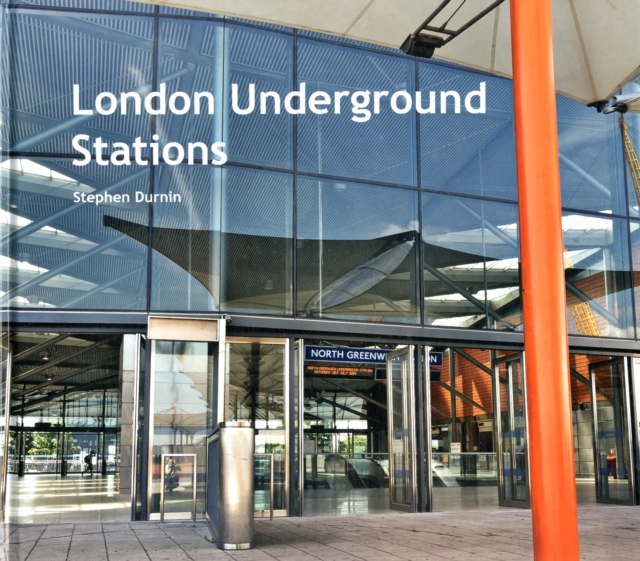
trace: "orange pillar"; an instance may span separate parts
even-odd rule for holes
[[[529,451],[534,554],[535,561],[579,561],[578,526],[572,431],[563,249],[561,222],[561,200],[553,54],[551,0],[511,0],[511,22],[517,167],[519,202],[525,353],[526,359],[526,387],[528,402]]]

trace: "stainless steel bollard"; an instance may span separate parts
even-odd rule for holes
[[[208,439],[207,492],[207,515],[218,549],[233,550],[249,549],[253,547],[254,521],[254,429],[250,422],[225,422],[216,426]]]

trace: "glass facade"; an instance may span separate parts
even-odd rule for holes
[[[5,81],[0,87],[2,160],[0,164],[2,247],[0,303],[11,308],[169,312],[217,312],[490,330],[522,330],[512,81],[435,61],[418,60],[393,50],[257,22],[118,0],[17,0],[2,2],[0,72]],[[558,95],[558,119],[567,276],[567,314],[572,335],[636,338],[636,262],[638,199],[626,169],[618,119]],[[74,83],[80,108],[91,107],[99,92],[209,92],[215,100],[215,112],[151,115],[126,101],[128,114],[74,115]],[[228,165],[201,165],[203,152],[193,148],[194,165],[172,165],[175,149],[157,166],[148,165],[152,150],[143,149],[140,164],[103,165],[111,154],[94,147],[94,141],[131,143],[137,138],[146,143],[227,143]],[[330,113],[274,111],[289,91],[304,89],[307,97],[317,92],[369,99],[363,113]],[[430,91],[472,92],[486,87],[486,111],[479,115],[457,110],[460,97],[434,98]],[[421,94],[421,113],[392,111],[392,93]],[[248,88],[274,95],[255,101],[257,110],[245,116],[232,109],[231,84],[238,84],[238,107],[249,106]],[[93,156],[86,166],[74,165],[73,136],[85,133]],[[640,140],[637,116],[624,116],[633,140]],[[389,92],[376,101],[372,92]]]

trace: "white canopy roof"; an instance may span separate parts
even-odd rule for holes
[[[585,103],[608,99],[640,70],[640,0],[553,0],[556,87],[559,93]],[[144,2],[232,16],[304,29],[396,48],[412,33],[439,4],[440,0],[157,0]],[[509,0],[444,47],[436,50],[434,57],[507,77],[511,77],[511,58],[509,12]],[[446,27],[456,29],[491,4],[492,0],[467,0]],[[453,0],[431,24],[442,25],[451,15],[463,0]]]

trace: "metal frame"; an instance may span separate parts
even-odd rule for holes
[[[11,409],[11,379],[12,357],[12,344],[7,344],[6,378],[5,385],[5,397],[4,427],[3,444],[2,469],[2,477],[0,483],[0,504],[3,518],[5,514],[8,468],[8,455]]]
[[[431,396],[430,387],[431,383],[430,376],[430,353],[431,347],[425,346],[422,351],[423,357],[423,367],[422,371],[423,377],[423,417],[425,437],[424,438],[424,449],[423,454],[425,458],[425,481],[426,485],[425,498],[425,512],[433,512],[433,484],[432,451],[431,422]]]
[[[498,358],[492,352],[493,372],[493,408],[494,414],[493,425],[493,435],[497,457],[498,475],[498,493],[499,505],[518,508],[531,508],[531,488],[529,460],[529,436],[526,389],[526,374],[524,353],[519,353]],[[520,362],[522,374],[522,402],[525,436],[525,457],[527,497],[526,501],[508,500],[502,499],[502,493],[505,486],[505,481],[503,473],[502,444],[502,425],[500,401],[501,391],[500,385],[505,383],[500,377],[499,367],[502,363],[507,365],[507,398],[509,402],[509,410],[511,415],[510,424],[514,425],[513,410],[513,397],[512,366],[512,362]]]
[[[298,353],[297,358],[298,380],[298,393],[297,397],[298,403],[298,488],[299,512],[299,516],[304,516],[304,483],[306,464],[305,464],[304,441],[304,364],[305,347],[304,339],[299,339],[296,343]]]
[[[415,367],[414,363],[415,351],[414,346],[407,346],[387,354],[387,383],[388,417],[389,479],[390,509],[408,512],[416,512],[417,508],[416,455],[416,429],[415,406]],[[393,445],[393,405],[392,394],[393,390],[391,361],[395,358],[403,356],[407,355],[407,380],[408,386],[406,393],[409,402],[407,410],[408,414],[409,465],[410,471],[411,505],[402,505],[393,502],[395,486],[394,482]]]
[[[195,522],[197,517],[196,507],[197,487],[197,454],[161,454],[161,475],[162,479],[160,497],[160,521],[164,522],[165,518],[164,507],[164,492],[165,484],[164,480],[165,458],[188,457],[193,458],[193,495],[192,510],[191,512],[193,521]],[[183,519],[179,517],[174,518],[172,517],[169,519]],[[183,513],[174,513],[178,515]]]
[[[156,513],[151,513],[153,484],[153,442],[154,420],[155,384],[156,340],[147,338],[149,358],[149,370],[146,374],[149,381],[148,398],[145,394],[146,403],[150,404],[147,408],[148,423],[145,431],[147,438],[147,444],[146,511],[148,520],[154,519]],[[211,343],[218,343],[218,392],[217,399],[218,403],[217,422],[222,422],[221,418],[224,414],[224,401],[225,397],[224,390],[226,377],[225,372],[226,359],[225,351],[226,317],[209,318],[218,322],[218,341],[211,341]],[[189,316],[169,316],[177,321],[190,318]],[[174,341],[180,341],[178,330]],[[161,488],[161,504],[162,502],[163,482]],[[155,316],[159,317],[169,317],[167,316]]]
[[[135,520],[137,498],[137,471],[138,467],[137,463],[138,445],[139,414],[140,406],[139,400],[140,394],[140,381],[141,367],[140,362],[141,356],[142,334],[139,333],[135,335],[134,372],[132,426],[133,436],[131,452],[131,521]]]
[[[270,520],[273,520],[274,516],[274,453],[254,453],[254,457],[269,457],[270,459],[270,515]],[[264,511],[254,511],[259,512],[264,513]]]
[[[596,489],[596,502],[605,504],[636,505],[636,479],[635,475],[636,464],[633,452],[633,432],[631,418],[630,387],[628,361],[623,356],[612,359],[590,364],[589,369],[589,384],[593,424],[593,432],[592,436],[593,442],[594,469]],[[620,365],[621,369],[623,413],[624,417],[623,422],[625,426],[627,435],[623,441],[624,451],[629,461],[628,472],[628,486],[629,500],[607,499],[600,497],[598,491],[601,484],[601,477],[599,459],[598,434],[598,416],[595,377],[592,370],[599,367],[613,366]],[[636,404],[638,399],[636,395]]]

